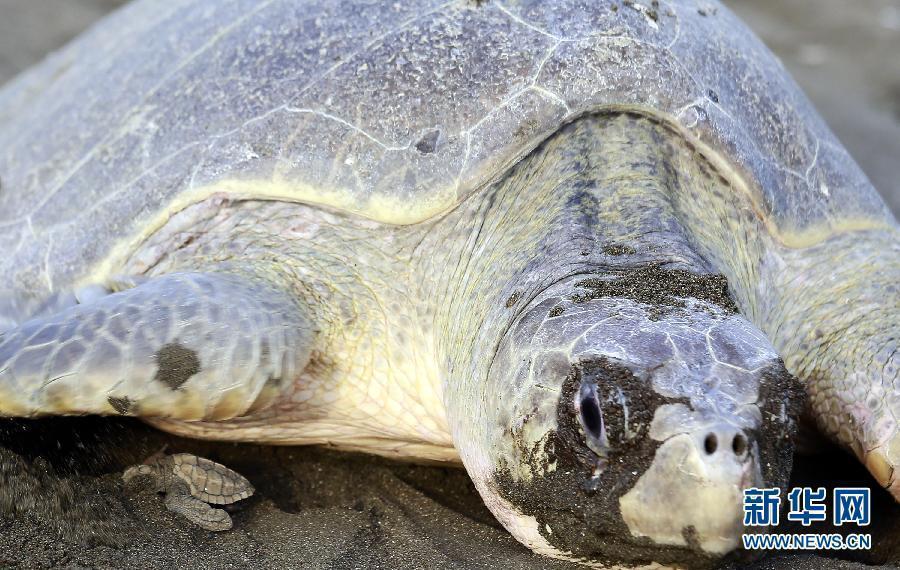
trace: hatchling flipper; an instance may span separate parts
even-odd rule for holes
[[[213,508],[208,504],[184,492],[180,489],[174,489],[166,494],[165,505],[171,511],[183,516],[193,523],[206,530],[213,531],[223,531],[230,530],[233,524],[230,515],[222,509]]]
[[[154,479],[157,491],[166,493],[165,505],[168,509],[183,516],[204,529],[212,531],[220,531],[229,530],[232,526],[231,518],[224,510],[213,508],[210,504],[221,505],[230,504],[253,495],[254,489],[247,479],[223,465],[195,455],[186,453],[151,457],[145,464],[128,468],[123,475],[123,479],[127,482],[137,476],[148,476]]]

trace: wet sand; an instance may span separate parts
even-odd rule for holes
[[[0,420],[0,567],[198,568],[576,568],[533,555],[513,540],[489,514],[463,470],[400,464],[374,458],[314,448],[283,448],[198,442],[170,437],[135,421],[88,418],[68,418],[29,422]],[[875,183],[900,213],[900,57],[900,3],[883,0],[848,3],[838,0],[732,0],[735,7],[780,56]],[[165,446],[169,452],[194,452],[224,463],[246,475],[257,488],[257,495],[234,508],[235,530],[218,534],[202,531],[165,510],[158,494],[139,485],[125,487],[120,481],[121,470]],[[114,0],[0,0],[0,82],[32,63],[118,3]],[[873,484],[854,459],[832,448],[821,455],[799,459],[794,484]],[[876,492],[872,532],[876,544],[872,551],[841,556],[878,564],[900,562],[900,510],[884,492]],[[794,554],[768,557],[752,566],[761,569],[862,568],[857,562]]]

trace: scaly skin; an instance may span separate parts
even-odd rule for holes
[[[801,249],[781,247],[770,251],[763,266],[774,295],[768,317],[774,324],[767,332],[784,357],[787,366],[806,382],[813,415],[820,430],[855,454],[866,466],[878,482],[900,500],[900,337],[900,228],[836,234],[817,244]]]

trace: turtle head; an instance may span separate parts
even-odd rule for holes
[[[463,452],[464,460],[487,504],[511,533],[537,553],[581,561],[704,565],[737,548],[743,528],[742,494],[745,488],[784,485],[791,467],[791,436],[802,392],[762,333],[732,309],[702,298],[673,296],[640,301],[613,282],[647,276],[622,274],[565,280],[538,295],[504,333],[490,370],[486,405],[495,407],[497,422],[489,428],[476,452]],[[667,271],[670,282],[714,277]]]

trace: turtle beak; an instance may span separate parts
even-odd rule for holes
[[[620,507],[623,518],[633,536],[649,538],[658,544],[684,546],[715,555],[722,555],[738,547],[742,531],[743,489],[760,485],[762,479],[756,458],[757,453],[742,430],[723,422],[691,433],[677,434],[664,441],[657,450],[651,465],[631,490],[620,498]]]

